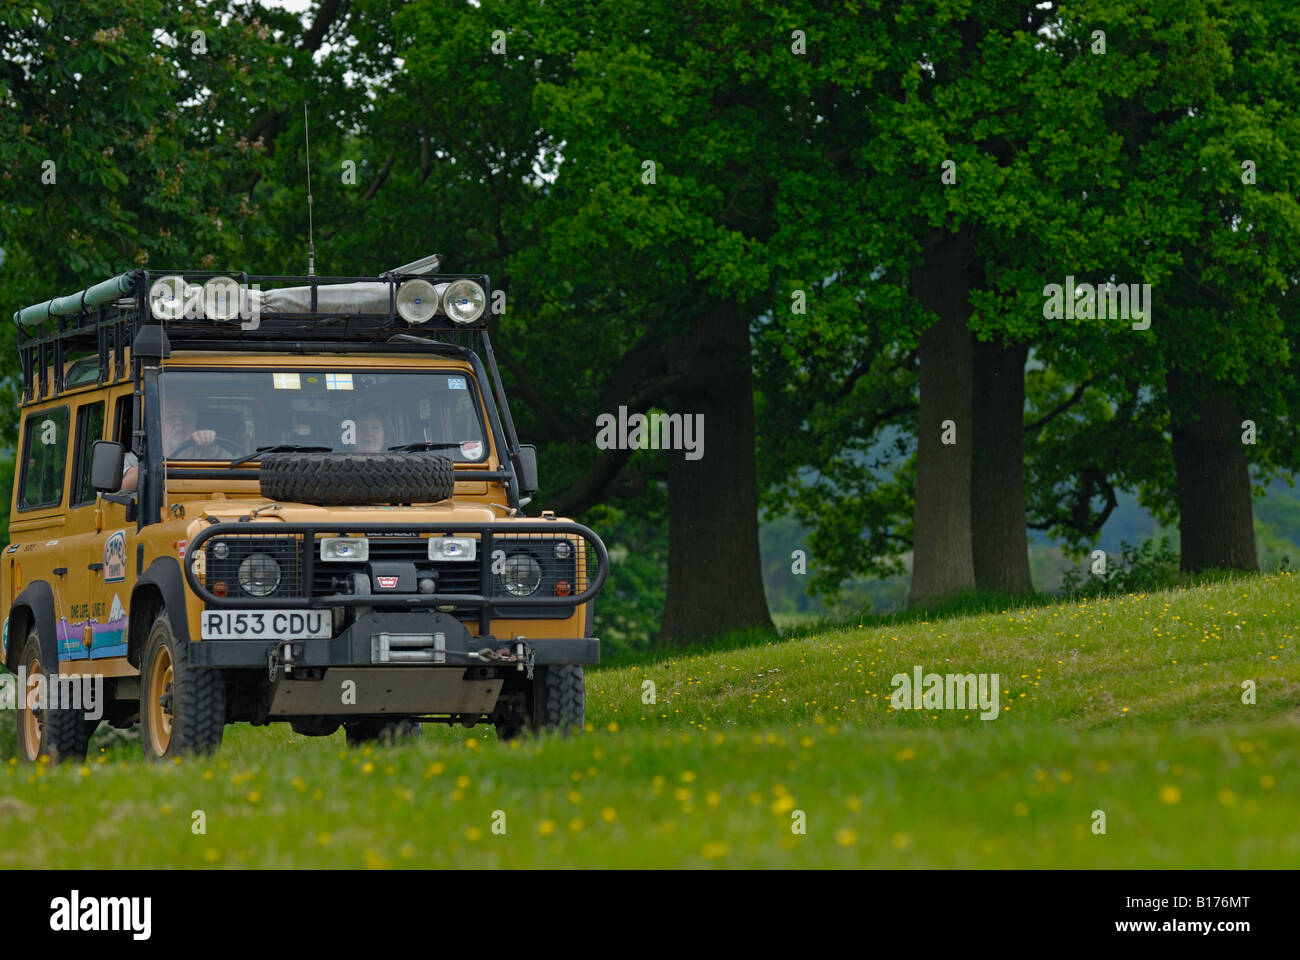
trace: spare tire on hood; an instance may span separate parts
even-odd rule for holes
[[[436,502],[450,498],[454,491],[454,465],[448,457],[424,452],[358,453],[266,453],[261,460],[260,491],[263,496],[276,501],[331,505],[394,504]]]

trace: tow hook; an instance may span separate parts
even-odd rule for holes
[[[293,661],[293,648],[292,643],[286,641],[281,645],[273,645],[268,651],[268,678],[273,685],[276,680],[277,666],[282,665],[286,677],[292,677]]]
[[[533,677],[535,662],[535,654],[531,647],[519,637],[514,644],[514,651],[488,648],[468,652],[469,658],[494,663],[515,663],[517,671],[526,671],[527,677],[530,681]]]

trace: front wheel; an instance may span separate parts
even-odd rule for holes
[[[585,678],[583,666],[574,664],[564,664],[538,667],[533,680],[529,728],[534,732],[555,732],[566,734],[572,731],[581,731],[585,724]]]
[[[176,640],[165,610],[158,613],[151,628],[145,647],[141,685],[141,738],[145,756],[151,759],[160,759],[183,754],[212,752],[220,746],[225,722],[224,684],[218,672],[191,667],[188,657],[188,644]]]

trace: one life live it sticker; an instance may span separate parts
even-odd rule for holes
[[[483,451],[483,444],[479,441],[465,441],[460,444],[460,452],[466,459],[475,460],[481,458]]]

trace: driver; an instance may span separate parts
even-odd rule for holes
[[[192,403],[186,397],[177,397],[164,404],[165,408],[162,420],[164,449],[169,458],[181,451],[193,447],[193,459],[213,459],[219,456],[220,450],[214,429],[196,430],[197,415]],[[124,457],[124,470],[121,491],[136,490],[138,479],[138,458],[129,450]]]

